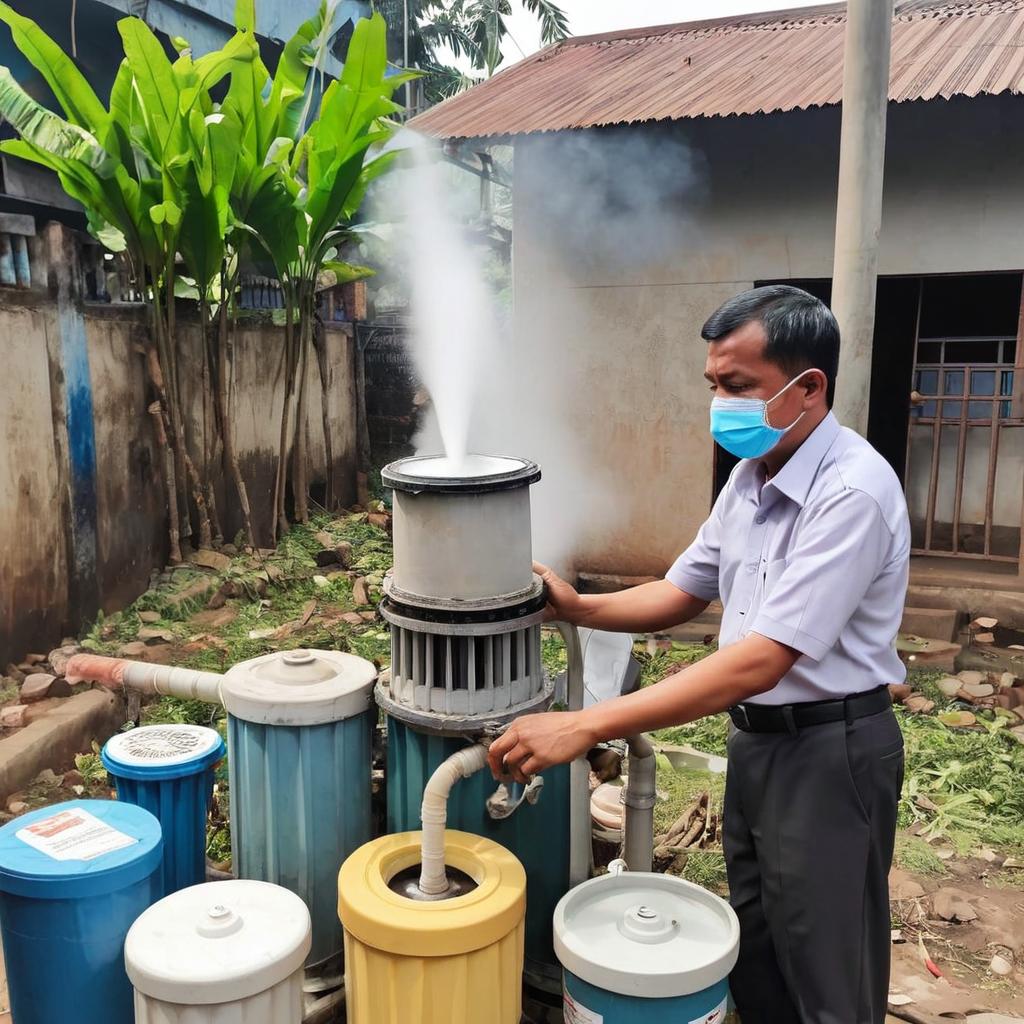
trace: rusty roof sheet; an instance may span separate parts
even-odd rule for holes
[[[637,122],[788,111],[838,103],[841,98],[845,3],[574,38],[547,48],[412,120],[414,129],[441,139],[501,136]],[[898,0],[893,30],[889,99],[895,102],[1024,91],[1024,0]]]

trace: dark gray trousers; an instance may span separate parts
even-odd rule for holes
[[[903,740],[892,710],[869,717],[809,727],[795,734],[732,732],[728,743],[729,762],[725,800],[723,841],[732,903],[741,924],[740,957],[729,981],[742,1024],[883,1024],[886,1010],[891,950],[888,874],[893,852],[898,803],[903,777]]]

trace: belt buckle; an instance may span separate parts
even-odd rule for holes
[[[734,717],[734,722],[741,731],[752,731],[752,728],[747,710],[744,705],[740,704],[733,707]],[[741,718],[741,722],[736,722],[736,716]]]

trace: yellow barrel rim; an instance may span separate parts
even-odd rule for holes
[[[511,932],[525,915],[526,875],[521,863],[512,853],[489,839],[453,830],[446,831],[445,862],[470,876],[479,884],[472,892],[449,900],[418,902],[398,895],[388,887],[388,882],[402,870],[420,863],[421,832],[408,832],[381,837],[359,848],[342,864],[338,880],[338,913],[345,930],[360,942],[389,953],[425,957],[460,955],[493,944]]]

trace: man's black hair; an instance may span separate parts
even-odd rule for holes
[[[746,291],[728,300],[711,315],[702,328],[701,337],[708,342],[717,341],[753,320],[762,323],[766,336],[765,358],[793,377],[801,372],[812,368],[821,370],[827,378],[827,404],[830,409],[833,404],[839,355],[840,337],[838,325],[832,313],[824,302],[802,289],[787,285],[770,285]]]

